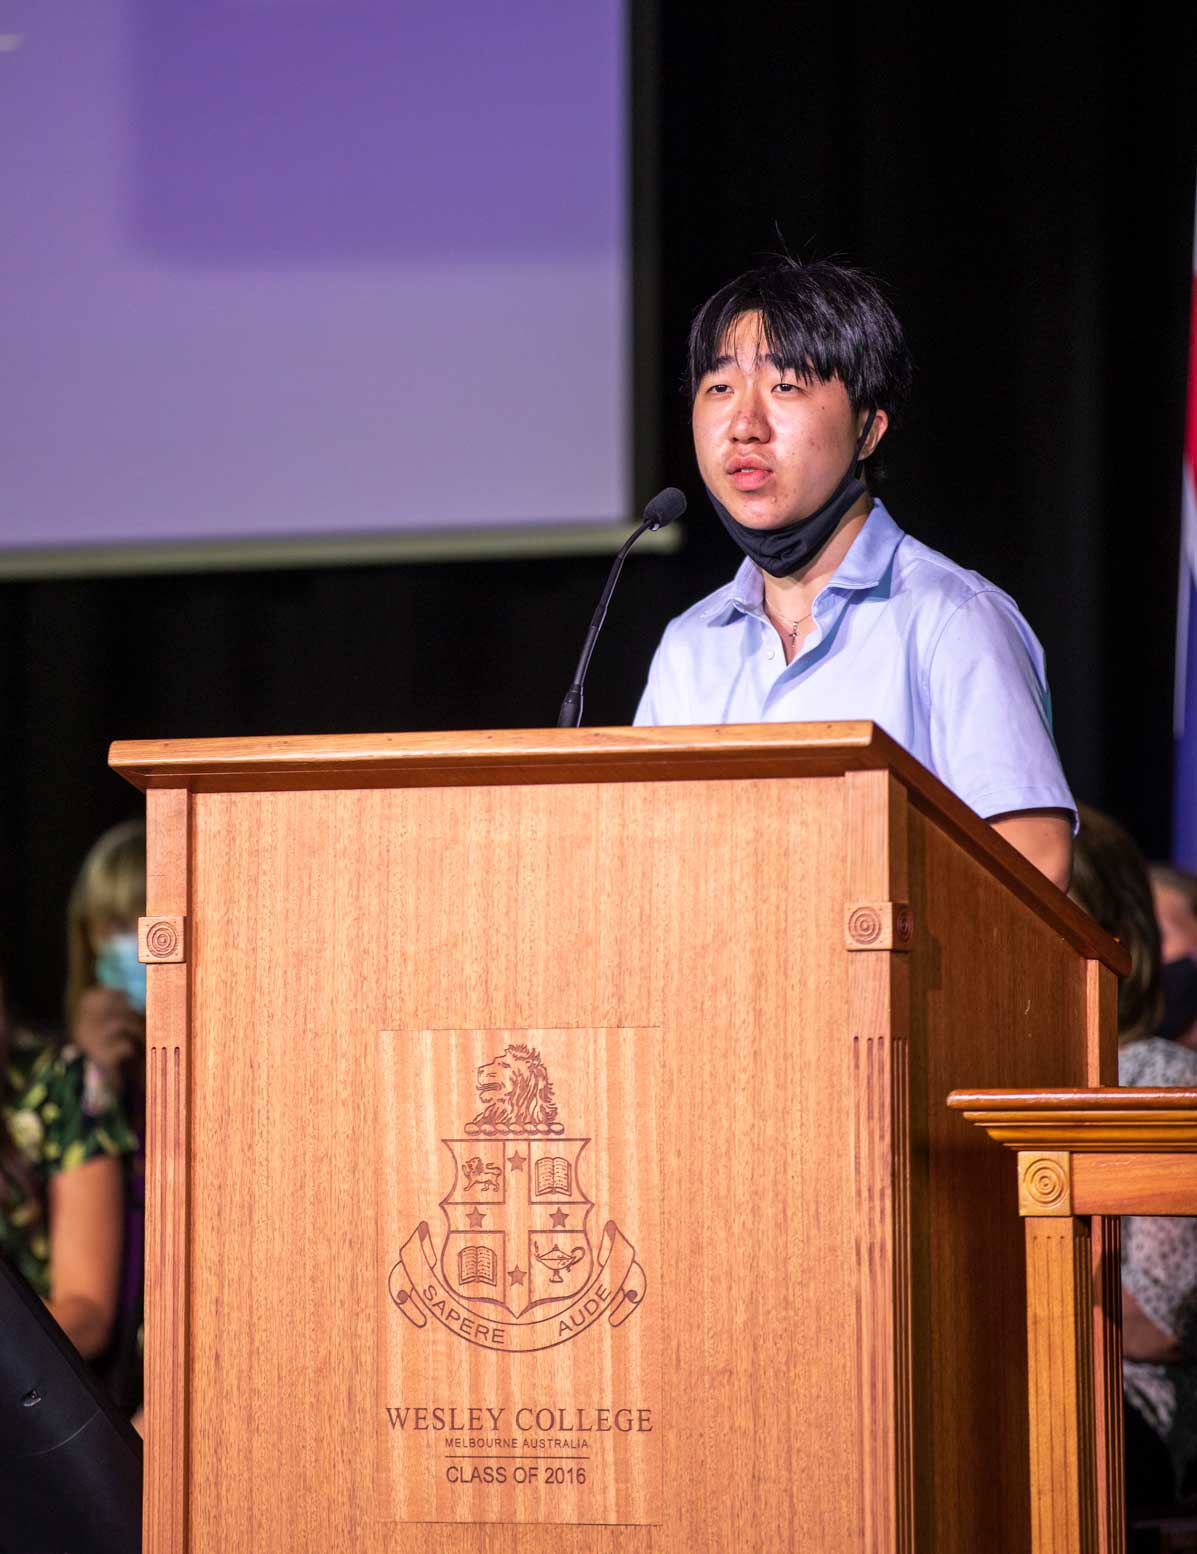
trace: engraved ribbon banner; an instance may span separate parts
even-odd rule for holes
[[[423,1328],[430,1315],[459,1337],[492,1351],[525,1352],[548,1348],[575,1338],[605,1314],[611,1326],[619,1327],[643,1300],[646,1281],[633,1247],[613,1221],[606,1222],[593,1276],[568,1304],[555,1306],[549,1314],[536,1318],[497,1321],[475,1315],[464,1302],[447,1290],[441,1277],[433,1237],[427,1223],[422,1221],[403,1247],[388,1279],[388,1291],[397,1308],[417,1327]]]

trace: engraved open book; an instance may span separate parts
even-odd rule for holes
[[[558,1193],[568,1196],[571,1190],[571,1164],[565,1157],[542,1157],[535,1162],[536,1194]]]
[[[497,1285],[497,1260],[494,1250],[484,1245],[474,1245],[463,1248],[458,1255],[458,1281],[461,1286],[479,1283],[487,1284],[493,1287]]]

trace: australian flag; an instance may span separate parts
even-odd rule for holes
[[[1197,277],[1197,237],[1195,233],[1194,266],[1191,289],[1189,363],[1182,484],[1182,507],[1174,729],[1176,741],[1176,755],[1173,824],[1173,862],[1179,867],[1197,873],[1197,477]]]

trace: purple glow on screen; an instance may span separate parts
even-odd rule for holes
[[[0,0],[0,131],[4,176],[0,547],[316,534],[623,518],[627,515],[624,54],[622,0],[469,0],[432,6],[394,0]]]

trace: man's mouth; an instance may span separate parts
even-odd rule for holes
[[[773,471],[760,465],[749,463],[729,465],[728,475],[736,489],[747,492],[760,489],[772,476]]]

